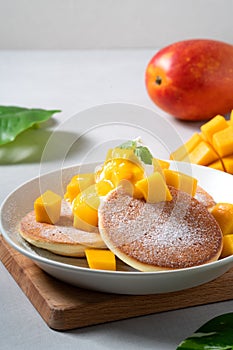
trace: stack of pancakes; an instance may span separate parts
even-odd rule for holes
[[[70,204],[63,200],[60,221],[55,225],[36,222],[35,215],[33,211],[26,215],[20,223],[20,233],[25,240],[38,247],[46,249],[54,253],[66,256],[84,257],[86,247],[103,249],[107,247],[119,258],[127,264],[140,271],[151,271],[177,269],[190,267],[212,262],[219,258],[222,248],[222,233],[217,222],[207,209],[215,204],[212,197],[199,186],[195,198],[170,186],[169,190],[173,197],[172,201],[150,204],[141,199],[134,199],[121,188],[111,191],[104,199],[99,209],[99,228],[93,228],[93,232],[87,232],[73,228],[73,219]]]

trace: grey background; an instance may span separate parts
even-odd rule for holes
[[[171,42],[191,38],[211,38],[231,42],[233,41],[232,21],[233,5],[233,0],[101,0],[0,0],[0,49],[66,49],[103,48],[151,48],[164,46]]]

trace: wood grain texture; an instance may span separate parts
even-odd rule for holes
[[[200,286],[182,291],[162,294],[136,296],[111,294],[91,291],[72,286],[58,280],[50,276],[43,271],[33,262],[29,259],[8,246],[0,234],[0,259],[15,280],[49,327],[58,330],[66,330],[113,321],[171,310],[221,301],[233,299],[233,269],[232,269],[216,280]]]

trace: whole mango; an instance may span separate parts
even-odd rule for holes
[[[150,61],[146,69],[146,86],[149,96],[157,106],[178,119],[195,121],[200,120],[207,120],[218,114],[226,114],[233,109],[233,45],[218,41],[205,39],[195,39],[182,41],[172,44],[160,50]]]

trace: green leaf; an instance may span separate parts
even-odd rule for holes
[[[47,121],[53,114],[61,112],[60,110],[31,109],[21,107],[11,106],[0,106],[0,145],[2,145],[13,141],[16,137],[19,134],[25,130],[37,125],[42,122]]]
[[[233,313],[229,313],[216,317],[205,324],[196,331],[189,337],[180,343],[176,350],[221,350],[233,350]]]
[[[124,149],[131,149],[135,152],[134,153],[143,163],[148,164],[152,164],[153,157],[151,153],[147,147],[145,146],[138,145],[138,142],[136,141],[126,141],[126,142],[122,144],[119,146],[117,147]]]
[[[132,149],[134,150],[137,146],[137,142],[135,141],[126,141],[126,142],[120,145],[119,148],[124,149]]]
[[[151,153],[147,147],[143,146],[138,146],[134,151],[135,155],[140,159],[146,164],[150,164],[151,166],[153,158],[153,157]]]

